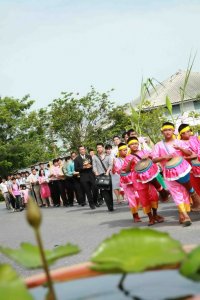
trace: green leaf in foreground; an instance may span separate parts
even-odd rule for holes
[[[96,264],[92,268],[99,271],[112,272],[121,272],[125,273],[132,272],[140,272],[157,267],[161,266],[178,264],[185,258],[185,254],[179,242],[173,239],[166,233],[161,232],[149,229],[144,229],[135,228],[131,229],[125,229],[102,242],[92,256],[91,261]]]
[[[166,106],[170,114],[171,116],[172,114],[172,104],[168,95],[166,97]]]
[[[186,259],[182,264],[180,270],[179,270],[182,275],[192,280],[196,281],[200,281],[200,247],[198,247],[189,253]]]
[[[4,264],[0,264],[0,299],[3,300],[13,299],[16,300],[33,300],[33,298],[29,293],[24,283],[17,273],[16,272],[10,265]]]
[[[0,247],[0,252],[12,259],[16,262],[23,266],[27,268],[38,268],[42,267],[42,263],[38,246],[33,245],[29,243],[21,243],[20,247],[19,249],[15,249]],[[81,251],[79,249],[76,245],[69,244],[68,242],[68,244],[54,248],[53,250],[45,250],[45,254],[47,261],[49,265],[51,264],[58,259],[67,256],[75,254]]]

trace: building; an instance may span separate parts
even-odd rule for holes
[[[186,71],[180,70],[169,78],[160,83],[155,86],[155,90],[153,89],[150,90],[150,94],[147,98],[151,103],[152,108],[157,108],[161,106],[166,108],[166,96],[168,96],[171,102],[172,106],[172,113],[174,118],[177,122],[177,125],[181,123],[181,121],[189,123],[192,125],[200,124],[200,117],[188,116],[193,111],[195,115],[200,114],[200,72],[191,72],[189,78],[186,88],[185,94],[183,102],[181,102],[181,97],[180,93],[182,88],[183,88],[186,74]],[[138,106],[140,99],[139,97],[132,101],[133,107]],[[181,105],[183,105],[183,115],[181,115]]]

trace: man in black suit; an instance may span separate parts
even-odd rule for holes
[[[75,171],[80,173],[80,182],[84,190],[88,200],[91,209],[96,209],[94,208],[99,207],[99,205],[97,202],[98,191],[95,185],[95,176],[93,172],[92,165],[92,158],[91,156],[86,154],[86,150],[84,146],[80,145],[82,146],[79,146],[79,155],[75,158],[74,163]]]

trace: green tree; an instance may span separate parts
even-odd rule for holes
[[[152,108],[151,104],[148,100],[143,103],[141,114],[141,135],[148,136],[154,144],[158,142],[158,141],[162,139],[161,131],[162,123],[166,121],[166,117],[165,115],[166,109],[163,107],[156,108]]]
[[[65,152],[71,150],[75,150],[81,143],[88,147],[93,147],[98,140],[103,142],[106,140],[105,131],[108,125],[108,118],[111,111],[113,107],[113,103],[109,100],[110,92],[100,93],[96,91],[92,86],[91,91],[86,94],[86,96],[80,97],[76,94],[63,92],[61,97],[54,100],[49,106],[50,128],[52,133],[58,140],[62,142],[65,147]]]
[[[108,122],[105,130],[104,133],[106,140],[111,140],[113,136],[117,135],[121,135],[120,136],[126,131],[131,128],[132,125],[131,118],[130,114],[128,110],[128,106],[126,105],[120,105],[122,106],[117,106],[112,108],[108,115]]]
[[[38,161],[49,158],[51,153],[48,148],[48,141],[45,134],[44,117],[46,113],[45,109],[38,112],[32,111],[30,113],[30,109],[34,101],[29,99],[28,95],[21,99],[15,99],[11,97],[0,98],[0,174],[4,176],[10,172],[17,169],[24,168]]]

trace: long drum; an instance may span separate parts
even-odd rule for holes
[[[157,164],[153,163],[151,159],[147,158],[146,159],[142,159],[136,163],[134,170],[135,170],[136,174],[136,180],[139,182],[145,183],[149,182],[155,178],[158,175],[159,171],[159,166],[158,168]]]
[[[170,181],[174,181],[186,176],[190,171],[191,170],[191,166],[190,165],[183,157],[180,156],[176,156],[174,157],[168,161],[167,161],[163,170],[164,176],[166,180]]]

